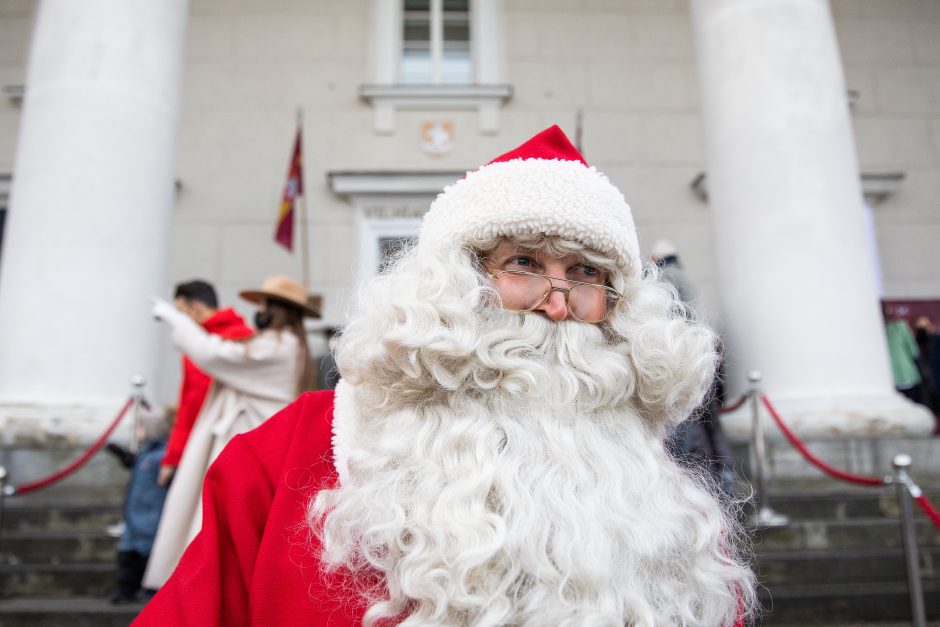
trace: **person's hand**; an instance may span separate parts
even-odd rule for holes
[[[157,297],[151,297],[152,307],[152,314],[155,319],[168,323],[171,326],[175,326],[181,321],[187,319],[187,316],[181,312],[172,304],[164,300]]]
[[[159,469],[157,480],[157,484],[160,486],[168,486],[176,471],[176,466],[161,465]]]

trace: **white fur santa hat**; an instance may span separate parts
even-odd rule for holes
[[[430,252],[459,246],[471,239],[543,234],[575,241],[610,257],[621,269],[625,277],[640,277],[641,267],[636,230],[630,208],[619,190],[601,173],[588,164],[558,126],[554,125],[530,139],[517,148],[495,159],[444,190],[432,204],[423,221],[418,246],[420,251]]]

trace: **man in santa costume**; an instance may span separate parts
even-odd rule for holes
[[[672,292],[643,273],[633,219],[621,192],[583,159],[557,126],[550,128],[444,190],[427,212],[417,244],[365,289],[336,349],[342,379],[336,391],[307,394],[256,430],[235,438],[208,473],[204,496],[204,525],[172,577],[139,617],[136,625],[327,625],[724,626],[740,624],[755,611],[754,577],[742,555],[743,535],[706,478],[691,475],[670,459],[663,446],[664,434],[702,400],[715,368],[714,333],[682,315]]]

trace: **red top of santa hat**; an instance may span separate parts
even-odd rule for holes
[[[556,125],[552,125],[528,140],[516,148],[492,160],[487,165],[499,162],[504,162],[516,159],[539,159],[550,160],[554,159],[568,161],[579,161],[586,166],[588,165],[584,158],[560,128]]]

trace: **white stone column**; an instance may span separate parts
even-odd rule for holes
[[[933,427],[932,415],[894,392],[865,228],[862,194],[842,68],[829,4],[824,0],[691,0],[697,46],[706,147],[709,201],[713,219],[731,388],[743,392],[747,370],[758,369],[764,373],[764,390],[798,433],[810,438],[926,433]],[[725,420],[726,429],[735,437],[749,434],[749,415],[743,410]]]
[[[471,0],[471,46],[473,57],[475,80],[478,85],[499,85],[505,82],[505,11],[504,0]],[[501,105],[498,101],[491,101],[479,107],[480,125],[481,133],[494,134],[499,130],[499,116]]]
[[[43,0],[39,3],[31,49],[0,271],[0,426],[6,444],[39,441],[52,434],[79,441],[100,430],[130,393],[129,378],[136,372],[152,378],[157,366],[158,328],[149,313],[148,296],[163,293],[169,228],[174,198],[175,163],[188,0]]]

